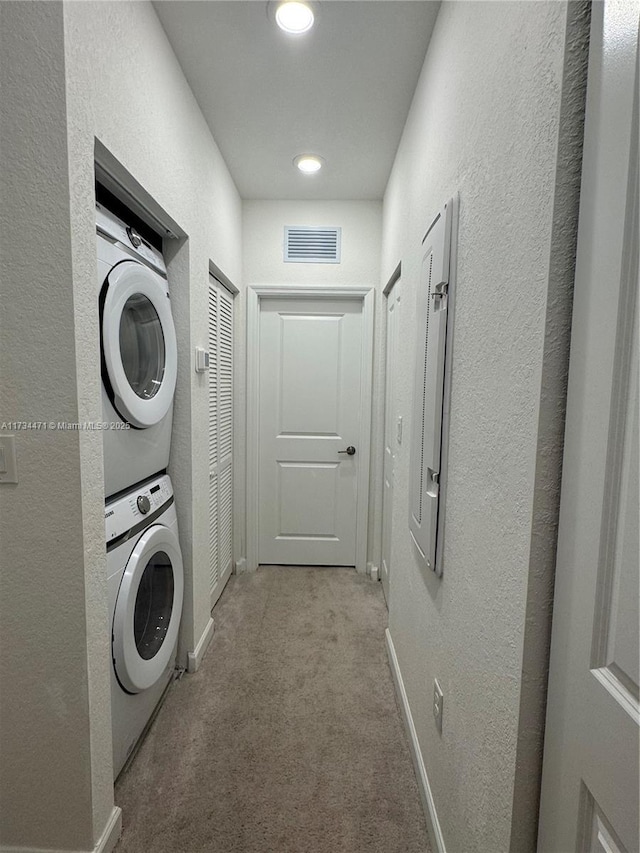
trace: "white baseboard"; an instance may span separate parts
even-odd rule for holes
[[[380,572],[378,567],[371,562],[367,562],[366,569],[366,574],[374,581],[378,581],[380,578]]]
[[[94,850],[94,853],[111,853],[118,841],[120,837],[122,829],[122,812],[119,807],[114,806],[106,826]]]
[[[214,621],[210,617],[207,625],[193,652],[188,652],[187,657],[188,660],[187,667],[187,673],[195,673],[200,667],[202,660],[213,637],[214,631]]]
[[[246,557],[242,557],[236,561],[234,570],[236,574],[242,574],[248,571],[247,562]]]
[[[86,853],[110,853],[115,847],[121,834],[122,828],[122,812],[119,807],[114,806],[101,836],[95,847],[90,851],[86,851]],[[0,846],[0,853],[68,853],[68,850],[64,851],[51,848],[10,847]]]
[[[431,789],[419,744],[414,723],[395,650],[389,629],[385,629],[385,635],[390,666],[408,738],[411,753],[432,848],[437,853],[447,853]]]

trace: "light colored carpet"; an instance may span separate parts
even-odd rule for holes
[[[119,778],[115,800],[124,810],[124,831],[116,853],[351,853],[426,853],[430,848],[409,752],[396,702],[384,644],[386,613],[380,585],[350,569],[304,567],[262,567],[255,573],[232,577],[214,612],[215,634],[200,671],[175,683],[130,769]]]

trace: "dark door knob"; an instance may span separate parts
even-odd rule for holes
[[[339,450],[338,453],[345,453],[351,456],[355,455],[357,449],[353,446],[348,446],[346,450]]]

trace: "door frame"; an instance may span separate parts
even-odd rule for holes
[[[247,568],[251,572],[258,568],[259,477],[259,362],[260,346],[259,325],[262,299],[315,299],[361,301],[363,325],[362,346],[362,382],[360,404],[362,416],[359,440],[360,456],[363,463],[359,465],[357,484],[359,498],[356,517],[356,571],[366,573],[368,535],[370,462],[372,414],[374,312],[375,304],[375,288],[363,286],[340,286],[309,285],[305,286],[252,285],[247,287],[247,448],[246,491],[247,497],[246,520]]]
[[[385,512],[392,512],[393,503],[385,509],[385,458],[387,442],[387,410],[389,403],[389,384],[390,380],[389,361],[389,299],[402,276],[402,264],[400,260],[397,265],[383,290],[384,321],[385,339],[383,397],[384,401],[382,431],[382,461],[381,484],[381,520],[380,543],[380,560],[379,577],[382,583],[385,600],[389,610],[389,567],[384,572],[385,536]],[[398,435],[398,425],[396,419],[396,443]],[[401,296],[397,293],[396,303],[400,302]]]

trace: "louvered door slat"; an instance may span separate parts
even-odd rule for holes
[[[218,582],[219,574],[219,521],[218,480],[218,475],[214,472],[210,472],[209,489],[209,560],[210,582],[210,592],[213,592]]]
[[[221,291],[220,296],[220,362],[219,377],[220,381],[219,392],[220,404],[219,408],[220,426],[219,432],[220,440],[220,460],[225,460],[232,452],[233,420],[233,407],[232,402],[233,380],[233,306],[232,296]]]
[[[209,329],[208,344],[209,348],[208,413],[209,422],[208,429],[209,463],[210,468],[216,465],[218,458],[218,343],[219,336],[218,331],[219,318],[218,303],[218,292],[216,287],[209,286]]]
[[[232,551],[232,468],[230,459],[229,464],[221,471],[219,495],[219,514],[220,518],[219,535],[219,562],[221,575],[226,575],[231,571]]]
[[[210,484],[210,584],[211,606],[215,604],[231,572],[233,553],[233,470],[232,466],[233,444],[233,296],[216,280],[211,277],[209,291],[209,462]]]

